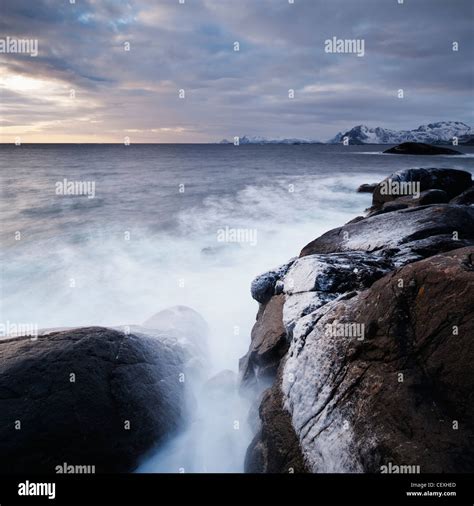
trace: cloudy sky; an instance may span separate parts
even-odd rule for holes
[[[359,123],[397,129],[409,129],[428,122],[450,120],[473,123],[474,0],[391,0],[293,0],[206,0],[123,0],[0,0],[0,38],[38,39],[38,56],[12,53],[0,54],[1,142],[13,142],[18,135],[23,142],[122,142],[127,135],[131,142],[210,142],[243,134],[271,137],[299,137],[324,140]],[[325,53],[325,39],[364,39],[365,55]],[[404,89],[404,99],[397,98],[398,89]],[[458,42],[459,50],[453,52],[453,42]],[[294,98],[289,98],[289,89],[294,89]],[[184,90],[186,96],[180,99],[179,90]],[[233,49],[238,41],[240,51]]]

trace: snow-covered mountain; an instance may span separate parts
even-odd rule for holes
[[[276,139],[269,139],[262,136],[247,136],[245,135],[239,138],[239,145],[246,144],[321,144],[321,142],[316,140],[311,140],[294,138]],[[219,144],[233,144],[233,140],[231,141],[224,139]]]
[[[437,144],[452,143],[453,137],[457,137],[461,145],[464,142],[468,142],[474,132],[469,126],[464,123],[455,121],[444,121],[420,126],[416,129],[412,130],[403,130],[397,131],[378,127],[374,128],[370,128],[365,125],[358,125],[345,132],[340,132],[334,137],[326,142],[333,144],[343,142],[343,137],[349,137],[349,144],[398,144],[404,142],[419,142]]]
[[[327,141],[328,144],[333,144],[342,143],[344,137],[349,137],[349,144],[399,144],[403,142],[420,142],[432,144],[452,144],[454,137],[457,137],[459,144],[467,143],[472,144],[474,137],[474,131],[471,127],[464,123],[456,121],[443,121],[420,126],[413,130],[402,130],[398,131],[379,127],[372,128],[365,125],[358,125],[344,132],[340,132],[334,137]],[[245,135],[239,138],[239,144],[243,145],[248,144],[323,144],[320,141],[295,138],[271,139],[261,136],[249,136]],[[222,139],[219,144],[232,144],[233,140]]]

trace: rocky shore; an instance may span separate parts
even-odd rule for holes
[[[474,358],[474,203],[472,176],[465,171],[431,168],[399,171],[376,185],[365,185],[361,191],[373,191],[372,205],[367,214],[326,233],[305,246],[297,258],[256,278],[250,290],[259,307],[248,353],[240,361],[241,390],[255,397],[255,407],[249,415],[256,434],[247,451],[245,466],[246,472],[381,472],[401,466],[419,466],[420,472],[472,472],[474,468],[474,370],[471,365]],[[383,191],[388,188],[416,188],[418,192],[408,195],[402,191]]]
[[[156,314],[141,325],[125,326],[117,329],[93,327],[41,332],[39,336],[23,336],[0,341],[0,473],[55,473],[57,466],[66,465],[92,468],[98,473],[129,472],[134,470],[148,451],[155,449],[185,425],[192,400],[186,386],[189,379],[200,374],[206,355],[207,324],[198,313],[184,306],[177,306]]]

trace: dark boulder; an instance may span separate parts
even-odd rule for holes
[[[418,155],[459,155],[464,153],[445,147],[435,146],[425,143],[411,142],[405,142],[398,145],[388,149],[384,151],[384,153],[395,154]]]
[[[413,199],[418,201],[413,206],[419,205],[421,206],[424,205],[436,204],[443,203],[447,203],[449,199],[448,193],[443,190],[435,189],[429,189],[431,190],[422,191],[418,199]]]
[[[401,199],[396,199],[396,200],[389,202],[384,203],[382,207],[380,208],[371,209],[367,216],[367,217],[385,213],[390,212],[406,209],[410,207],[407,203],[399,201]]]
[[[259,414],[261,423],[260,428],[247,449],[244,465],[244,471],[248,473],[305,473],[307,469],[299,445],[297,437],[292,426],[290,414],[284,408],[282,404],[282,395],[278,381],[274,386],[264,392],[260,405]]]
[[[252,298],[262,304],[268,302],[273,295],[277,295],[277,283],[293,263],[294,258],[287,263],[255,277],[251,284],[251,292]]]
[[[408,208],[426,205],[445,203],[449,202],[449,197],[445,191],[433,189],[421,192],[418,196],[411,196],[399,197],[394,200],[384,203],[381,208],[375,207],[371,208],[367,216],[371,216]]]
[[[272,297],[266,304],[261,306],[258,313],[256,322],[252,329],[251,336],[251,342],[248,353],[240,361],[240,374],[243,387],[255,386],[257,383],[262,382],[266,385],[273,379],[281,359],[287,351],[288,346],[282,313],[285,300],[285,295],[278,295]]]
[[[445,168],[413,168],[398,171],[382,181],[377,185],[373,193],[372,204],[374,208],[379,208],[386,202],[392,201],[401,197],[412,197],[417,191],[422,192],[429,190],[442,190],[447,194],[448,200],[453,198],[472,186],[472,178],[469,172],[460,170]]]
[[[162,441],[182,425],[185,413],[184,390],[179,376],[183,371],[183,355],[180,347],[153,337],[129,335],[108,328],[90,327],[50,333],[33,340],[27,336],[0,341],[0,473],[54,473],[56,466],[66,463],[72,465],[94,465],[97,473],[110,472],[127,472],[133,470],[144,453]]]
[[[377,183],[365,183],[367,184],[363,184],[358,187],[357,192],[362,193],[373,193],[374,190],[377,185]]]
[[[474,185],[456,197],[451,200],[450,203],[456,205],[474,205]]]
[[[444,190],[433,189],[420,192],[419,196],[409,196],[399,197],[393,201],[385,203],[384,206],[394,203],[402,203],[407,204],[408,207],[414,207],[418,206],[436,204],[446,203],[450,200],[447,194]]]

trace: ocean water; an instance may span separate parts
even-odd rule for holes
[[[376,182],[399,169],[414,167],[450,167],[474,171],[474,148],[461,148],[466,157],[382,155],[383,146],[297,145],[130,145],[4,145],[0,146],[1,210],[1,266],[0,322],[32,323],[41,328],[93,325],[139,324],[160,310],[178,304],[190,306],[202,314],[211,328],[209,377],[225,369],[237,371],[239,357],[246,353],[257,308],[249,293],[250,282],[257,275],[297,255],[306,242],[362,213],[370,205],[371,195],[355,193],[361,183]],[[200,418],[198,432],[181,435],[181,439],[144,465],[144,471],[175,470],[194,436],[198,457],[185,465],[193,471],[241,471],[244,450],[250,436],[248,428],[240,432],[235,458],[216,455],[219,449],[209,444],[210,432],[221,431],[238,417],[243,420],[246,406],[234,398],[232,406],[237,411],[210,431],[209,415]],[[94,199],[84,195],[57,195],[57,186],[65,181],[94,183]]]

